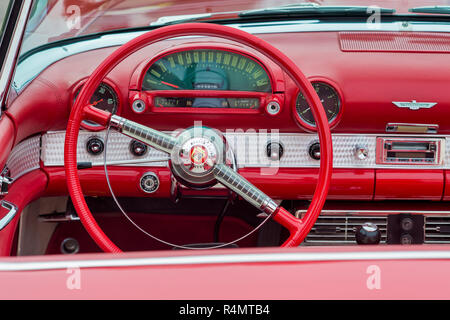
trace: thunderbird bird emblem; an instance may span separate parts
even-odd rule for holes
[[[411,110],[418,110],[422,108],[424,109],[428,109],[436,105],[438,103],[430,102],[418,102],[415,100],[411,101],[413,102],[391,102],[395,105],[400,108],[408,108]]]
[[[205,147],[203,146],[198,145],[191,148],[190,154],[191,162],[196,165],[201,165],[205,163],[207,158],[207,151]]]

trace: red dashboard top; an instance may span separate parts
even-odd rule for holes
[[[150,125],[156,129],[169,130],[188,127],[200,119],[205,125],[219,129],[278,129],[282,132],[305,132],[305,126],[300,125],[295,117],[295,101],[298,90],[288,78],[269,61],[250,49],[222,40],[204,38],[197,40],[169,40],[150,46],[129,57],[112,71],[107,80],[117,88],[123,116]],[[407,51],[382,49],[374,51],[342,50],[343,39],[347,35],[337,32],[317,32],[310,33],[264,34],[258,35],[287,54],[311,80],[321,80],[332,84],[341,93],[342,113],[340,120],[331,131],[335,133],[384,133],[388,123],[413,123],[438,124],[440,133],[450,133],[450,93],[447,89],[450,72],[447,52],[432,50],[424,51],[423,46],[433,49],[433,44],[446,42],[447,34],[434,33],[432,39],[419,35],[415,38],[403,33],[397,33],[390,38],[404,40],[410,44]],[[136,70],[142,70],[142,65],[161,52],[188,46],[197,47],[202,45],[219,48],[233,48],[258,58],[268,69],[274,78],[273,89],[283,98],[279,115],[272,116],[264,112],[257,114],[209,112],[189,113],[164,113],[150,112],[140,116],[130,109],[130,88],[135,89]],[[38,76],[18,97],[7,111],[19,129],[16,143],[35,133],[51,130],[64,129],[71,108],[73,91],[114,48],[104,48],[74,55],[54,63]],[[437,103],[432,108],[416,110],[396,106],[393,102],[413,102],[411,101]],[[374,32],[365,34],[355,40],[362,44],[376,40],[380,33]]]

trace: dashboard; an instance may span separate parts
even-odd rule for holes
[[[168,40],[143,49],[124,60],[105,78],[92,97],[91,104],[156,129],[173,134],[196,123],[223,131],[236,160],[236,166],[244,176],[273,197],[281,199],[307,199],[314,193],[320,154],[314,119],[308,104],[301,91],[272,60],[251,49],[225,40],[201,37]],[[448,141],[450,134],[450,110],[448,53],[425,52],[421,51],[394,52],[388,48],[369,51],[362,50],[365,41],[373,42],[374,33],[365,33],[349,50],[347,33],[337,32],[299,33],[279,34],[260,34],[262,38],[286,53],[308,77],[322,102],[333,134],[334,170],[330,193],[330,199],[417,199],[440,200],[449,199],[450,189],[447,184],[450,167]],[[13,173],[19,175],[32,167],[41,167],[50,177],[49,194],[61,193],[64,188],[62,149],[64,144],[65,125],[71,108],[87,77],[115,47],[105,47],[70,56],[49,66],[17,96],[8,110],[9,114],[20,127],[13,152],[8,161]],[[113,145],[107,157],[113,167],[112,180],[125,195],[170,197],[171,191],[170,169],[163,155],[128,138],[112,134],[109,141]],[[99,191],[104,151],[105,134],[102,127],[86,121],[81,125],[88,130],[80,133],[79,158],[90,167],[79,172],[81,176],[92,185],[91,192]],[[150,171],[156,174],[161,189],[148,193],[140,188],[142,177]],[[30,153],[40,155],[27,165],[11,163],[24,148]],[[389,33],[394,40],[403,34]],[[120,161],[136,161],[122,166]],[[425,34],[420,40],[428,41]]]

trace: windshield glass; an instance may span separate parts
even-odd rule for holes
[[[5,27],[6,27],[7,19],[11,4],[11,1],[3,1],[1,2],[0,3],[0,40],[2,40]]]
[[[28,25],[27,34],[22,47],[22,54],[36,47],[59,40],[85,35],[120,29],[142,27],[158,24],[163,21],[170,21],[175,16],[194,17],[191,15],[199,15],[219,13],[229,13],[248,10],[262,9],[302,3],[309,3],[321,6],[376,6],[395,9],[397,14],[411,13],[407,11],[413,7],[432,6],[450,6],[450,0],[316,0],[231,0],[126,0],[36,0]]]

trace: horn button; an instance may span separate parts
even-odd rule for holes
[[[179,135],[177,144],[172,151],[170,165],[172,171],[177,180],[187,186],[196,189],[202,189],[210,187],[217,183],[213,171],[215,165],[221,163],[233,163],[232,159],[227,159],[226,151],[227,147],[225,139],[222,134],[213,129],[206,127],[193,127],[184,131]]]

